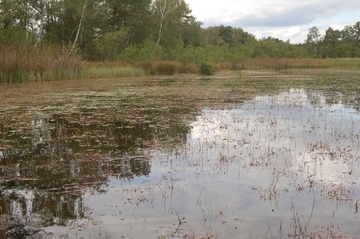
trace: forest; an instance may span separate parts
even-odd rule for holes
[[[228,63],[231,68],[236,68],[248,59],[291,59],[356,58],[360,57],[360,21],[341,30],[334,30],[330,26],[322,36],[316,26],[310,28],[306,40],[299,45],[271,37],[260,39],[242,29],[223,25],[204,28],[201,22],[196,19],[185,0],[40,0],[0,0],[0,82],[13,82],[31,79],[36,80],[72,78],[84,68],[84,62],[120,62],[125,65],[138,66],[151,73],[151,62],[160,61],[176,62],[175,66],[162,65],[159,69],[165,68],[165,72],[171,73],[179,69],[176,65],[181,65],[181,72],[196,71],[192,68],[199,68],[202,73],[213,73],[212,63]],[[184,67],[190,63],[195,63],[195,67]]]

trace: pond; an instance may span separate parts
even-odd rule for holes
[[[358,225],[360,177],[360,118],[358,98],[353,94],[350,102],[341,92],[289,87],[270,93],[259,94],[214,106],[211,101],[200,105],[192,105],[192,101],[177,97],[163,97],[156,102],[139,96],[135,93],[119,97],[119,91],[94,91],[66,94],[66,100],[45,104],[25,105],[1,109],[0,136],[2,142],[0,146],[0,235],[10,238],[234,238],[356,238],[360,233]],[[56,95],[61,99],[63,94]]]

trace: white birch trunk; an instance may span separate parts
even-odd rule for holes
[[[158,34],[158,38],[156,44],[156,46],[158,46],[163,36],[167,26],[167,22],[164,26],[164,21],[166,21],[166,19],[171,11],[171,8],[168,3],[168,0],[164,0],[163,2],[164,2],[162,6],[157,6],[159,7],[160,15],[160,21]],[[160,3],[159,5],[161,5]]]
[[[87,3],[87,0],[85,0],[83,7],[81,16],[78,27],[76,35],[71,48],[69,53],[69,57],[71,56],[76,46],[76,44],[78,40],[82,26],[84,19],[85,11]]]

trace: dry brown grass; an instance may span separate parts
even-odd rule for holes
[[[234,64],[229,62],[216,62],[214,63],[215,71],[220,71],[233,70],[234,68]]]
[[[181,69],[180,72],[181,73],[196,73],[200,70],[199,69],[196,63],[194,62],[191,62],[183,64]]]
[[[180,62],[174,61],[153,61],[151,66],[153,67],[151,68],[156,68],[158,65],[163,64],[167,64],[173,66],[178,70],[180,70],[182,68],[182,64]]]
[[[182,68],[182,64],[180,62],[172,61],[155,61],[151,63],[151,74],[158,75],[171,75],[180,72]]]
[[[72,53],[72,56],[68,50],[57,47],[47,47],[29,48],[25,46],[8,46],[0,48],[0,82],[15,82],[34,81],[66,79],[75,78],[82,68],[82,63],[80,58]]]

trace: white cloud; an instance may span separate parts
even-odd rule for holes
[[[301,35],[302,29],[300,26],[294,26],[292,27],[276,29],[273,32],[273,37],[278,38],[282,38],[293,39]]]
[[[246,31],[251,33],[260,38],[269,36],[278,38],[284,40],[290,39],[292,43],[297,43],[304,42],[309,28],[316,25],[323,34],[327,28],[333,25],[335,29],[342,29],[341,27],[347,25],[352,25],[359,21],[360,10],[360,1],[356,0],[349,0],[345,1],[333,0],[322,1],[318,0],[253,0],[249,2],[234,0],[211,1],[205,0],[186,0],[192,10],[195,17],[204,23],[204,27],[216,25],[229,25],[235,27],[240,27]]]
[[[341,24],[330,24],[330,27],[335,30],[342,30],[345,26]]]

